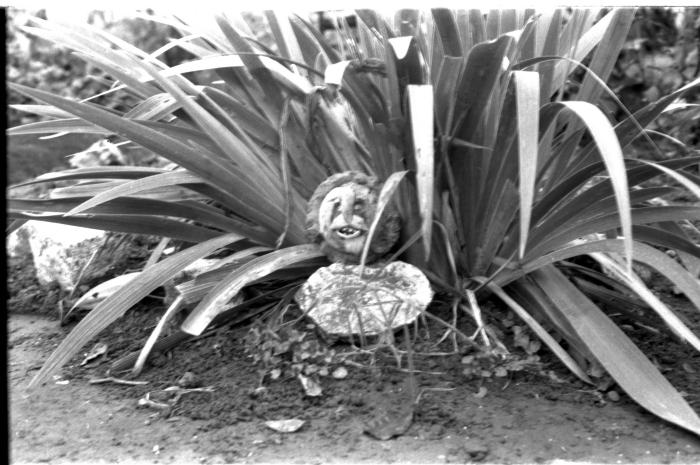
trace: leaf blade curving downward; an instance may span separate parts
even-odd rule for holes
[[[361,270],[360,274],[362,275],[365,262],[369,251],[370,245],[382,215],[386,207],[389,203],[393,194],[397,188],[400,182],[408,172],[406,171],[400,171],[392,174],[385,182],[380,193],[374,217],[369,229],[367,237],[363,249],[360,262],[361,266]]]
[[[588,102],[576,101],[568,101],[551,105],[563,106],[574,112],[587,127],[598,148],[609,175],[610,180],[613,185],[623,237],[625,242],[625,255],[628,270],[631,270],[633,251],[632,222],[627,172],[620,143],[612,126],[600,109]]]
[[[519,304],[504,292],[502,288],[491,282],[486,285],[516,313],[559,358],[573,373],[583,381],[592,385],[592,382],[588,376],[576,362],[546,330]]]
[[[566,318],[589,350],[621,387],[643,407],[659,417],[682,427],[696,434],[700,434],[700,419],[679,393],[646,357],[636,345],[596,306],[558,270],[551,265],[536,271],[531,275],[552,300],[561,313]]]
[[[237,234],[226,234],[188,248],[150,267],[102,302],[83,318],[46,361],[38,373],[29,384],[30,388],[43,384],[53,372],[63,366],[83,346],[103,329],[123,315],[130,308],[157,287],[162,285],[193,261],[208,255],[225,246],[243,239]]]
[[[138,179],[127,183],[121,184],[98,194],[67,212],[66,216],[76,215],[104,203],[117,198],[133,195],[147,190],[176,185],[192,183],[202,183],[202,178],[185,170],[178,170],[158,174]]]
[[[200,335],[224,307],[226,303],[248,284],[270,274],[275,271],[299,262],[323,256],[317,245],[306,244],[278,250],[252,260],[232,272],[217,285],[198,305],[181,325],[182,330],[192,335]]]

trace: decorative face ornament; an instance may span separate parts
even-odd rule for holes
[[[359,172],[349,171],[331,176],[319,185],[309,201],[307,220],[307,225],[311,240],[321,244],[321,249],[331,261],[353,264],[358,264],[367,238],[370,226],[375,216],[378,197],[381,187],[375,178]],[[398,213],[390,206],[386,207],[372,241],[366,263],[372,263],[388,252],[398,239],[400,224]]]

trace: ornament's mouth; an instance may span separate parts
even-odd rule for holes
[[[335,228],[334,231],[339,237],[345,240],[352,239],[358,237],[364,233],[363,229],[356,228],[352,226],[347,225],[339,228]]]

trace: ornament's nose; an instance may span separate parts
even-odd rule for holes
[[[352,224],[354,215],[355,193],[352,188],[342,189],[340,200],[340,212],[346,224]]]

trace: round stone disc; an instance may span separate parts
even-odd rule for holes
[[[357,334],[376,335],[412,322],[425,309],[432,299],[433,293],[427,278],[418,268],[405,262],[395,261],[390,263],[364,267],[364,273],[360,277],[360,266],[337,263],[319,269],[304,283],[295,296],[297,302],[303,311],[327,333],[341,335]]]

